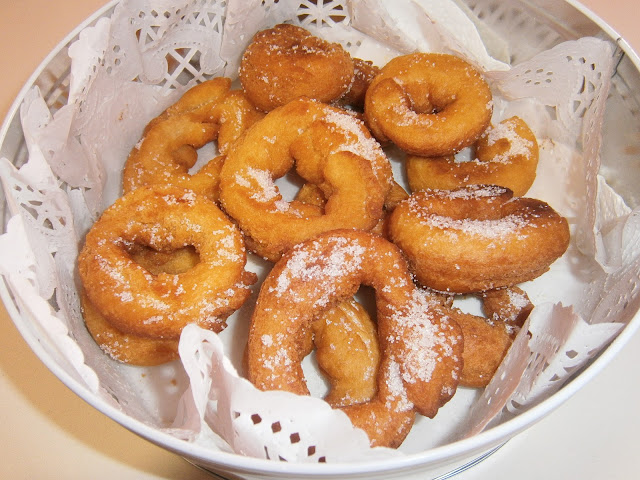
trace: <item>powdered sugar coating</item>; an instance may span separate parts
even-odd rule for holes
[[[391,180],[387,170],[387,159],[380,145],[369,133],[362,121],[353,116],[347,114],[336,110],[330,110],[325,117],[327,121],[336,125],[336,128],[345,135],[346,139],[345,143],[339,147],[340,151],[348,151],[368,160],[370,162],[376,176],[381,183],[387,183]]]
[[[532,141],[518,134],[515,124],[511,122],[502,122],[488,129],[486,137],[487,145],[492,147],[497,142],[505,140],[508,144],[508,148],[503,152],[495,156],[490,160],[493,162],[506,164],[510,162],[515,158],[519,156],[530,156],[534,145]]]
[[[524,218],[518,215],[509,215],[497,220],[493,220],[453,219],[449,217],[438,215],[419,215],[418,217],[424,225],[445,231],[449,235],[454,237],[461,233],[472,235],[488,239],[503,239],[508,235],[527,236],[525,229],[531,226]]]
[[[244,90],[254,104],[266,112],[302,96],[326,102],[337,100],[348,91],[354,80],[354,66],[350,56],[339,44],[328,42],[295,25],[281,24],[257,33],[253,38],[243,54],[238,73]]]
[[[409,259],[416,278],[421,284],[437,291],[459,293],[479,292],[514,285],[535,278],[548,270],[550,264],[566,251],[569,241],[568,222],[543,201],[522,197],[513,197],[511,192],[503,187],[474,185],[452,191],[442,190],[425,190],[417,192],[396,207],[388,220],[390,238],[402,249]]]
[[[402,341],[405,348],[405,355],[402,361],[403,369],[402,377],[405,382],[413,384],[417,382],[429,382],[439,362],[445,357],[455,356],[453,346],[460,342],[461,338],[455,334],[454,320],[444,317],[435,318],[442,313],[434,309],[438,303],[422,291],[416,289],[412,293],[411,297],[402,311],[394,311],[393,318],[404,331],[400,334],[388,336],[388,341],[392,343]],[[457,372],[453,370],[451,375],[455,376]]]
[[[362,256],[365,252],[365,248],[356,242],[350,242],[340,237],[334,237],[334,247],[327,256],[321,255],[324,246],[314,241],[310,242],[311,248],[294,247],[292,255],[287,259],[286,266],[277,278],[275,287],[268,290],[278,297],[287,296],[289,301],[305,302],[305,298],[300,296],[296,290],[290,287],[298,282],[311,282],[315,285],[314,300],[316,305],[325,306],[329,304],[330,298],[336,280],[347,275],[353,274],[361,268]],[[322,292],[318,297],[316,292]]]

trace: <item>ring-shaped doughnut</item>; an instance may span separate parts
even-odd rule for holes
[[[472,65],[454,55],[429,53],[414,53],[393,58],[384,66],[368,88],[365,99],[365,116],[367,123],[375,137],[382,142],[390,141],[408,153],[430,157],[449,155],[473,144],[489,125],[493,107],[491,90],[481,74]]]
[[[300,97],[312,98],[327,103],[339,99],[348,91],[354,79],[354,65],[349,53],[339,44],[331,43],[313,35],[303,27],[287,24],[282,24],[256,33],[242,56],[239,71],[239,76],[242,87],[251,102],[263,111],[269,111]]]
[[[466,185],[479,184],[488,184],[504,186],[513,191],[514,196],[520,197],[525,195],[535,180],[539,154],[538,144],[535,136],[524,120],[515,116],[502,121],[498,125],[489,127],[475,144],[475,154],[472,159],[460,161],[453,155],[429,158],[412,155],[407,155],[405,164],[408,183],[411,191],[430,189],[447,189],[452,190]]]
[[[522,197],[513,197],[512,192],[504,187],[473,185],[454,190],[427,190],[416,192],[396,207],[390,216],[388,226],[389,238],[403,250],[418,281],[423,285],[437,291],[456,293],[472,293],[514,285],[536,278],[548,270],[550,265],[566,251],[570,237],[568,222],[543,201]]]
[[[342,110],[302,97],[270,112],[261,120],[250,127],[227,156],[221,172],[220,201],[224,209],[237,223],[246,236],[247,246],[256,253],[270,260],[275,260],[290,247],[322,232],[340,228],[357,228],[371,231],[383,216],[383,206],[391,185],[392,174],[389,162],[382,149],[361,122]],[[327,200],[323,207],[294,200],[290,202],[284,200],[274,180],[294,170],[306,182],[317,185]]]
[[[295,246],[284,254],[267,276],[261,288],[251,320],[247,349],[247,371],[249,380],[261,390],[284,390],[303,395],[309,394],[300,361],[306,353],[305,339],[314,320],[325,311],[354,295],[362,285],[372,286],[375,293],[377,333],[381,357],[377,378],[377,391],[370,401],[342,408],[355,426],[366,430],[372,445],[396,447],[401,444],[413,424],[415,412],[431,417],[455,394],[462,365],[463,343],[459,326],[443,313],[437,301],[415,286],[401,252],[395,245],[379,236],[356,230],[340,230],[323,234]]]
[[[230,91],[231,79],[220,77],[200,84],[187,91],[181,99],[147,124],[142,138],[129,154],[123,170],[123,188],[124,194],[143,185],[167,184],[190,189],[213,200],[217,200],[220,169],[224,160],[223,154],[207,162],[198,172],[190,173],[198,158],[197,150],[207,144],[217,140],[219,153],[226,153],[235,140],[252,124],[263,116],[249,102],[240,91]]]
[[[250,293],[249,286],[257,280],[255,274],[245,271],[246,255],[241,233],[213,202],[190,191],[171,186],[154,186],[139,188],[120,198],[100,216],[86,236],[84,245],[78,257],[78,267],[81,281],[91,303],[114,327],[124,333],[160,339],[177,339],[184,326],[190,323],[218,332],[226,326],[226,318],[243,304]],[[135,260],[129,252],[133,244],[143,245],[160,252],[169,252],[193,246],[199,257],[198,263],[187,271],[177,274],[159,273],[155,275]]]

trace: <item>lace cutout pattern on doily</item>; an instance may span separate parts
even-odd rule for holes
[[[529,59],[542,50],[548,49],[568,38],[559,31],[554,29],[539,19],[537,15],[533,14],[531,7],[525,2],[485,0],[470,0],[465,2],[476,16],[487,24],[496,32],[506,38],[520,37],[524,41],[510,44],[511,63],[517,64]]]
[[[368,439],[364,431],[354,428],[346,415],[332,409],[322,400],[312,397],[298,397],[287,392],[276,391],[260,392],[249,382],[239,376],[224,353],[224,346],[217,335],[194,325],[189,325],[184,329],[180,344],[180,353],[191,382],[193,404],[203,422],[230,445],[236,453],[273,460],[313,463],[337,462],[355,458],[382,458],[400,455],[396,450],[382,448],[370,449]],[[171,430],[180,429],[181,425],[175,424]],[[340,442],[333,442],[331,438],[340,438]],[[307,414],[313,410],[313,417]]]

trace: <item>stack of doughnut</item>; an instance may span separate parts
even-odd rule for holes
[[[120,198],[104,212],[88,233],[78,259],[78,269],[83,288],[82,294],[87,327],[101,347],[117,360],[139,365],[155,365],[173,359],[177,353],[177,341],[183,328],[191,322],[219,333],[226,325],[226,319],[245,302],[251,292],[249,288],[256,280],[256,275],[245,270],[246,254],[241,232],[212,201],[192,191],[170,185],[141,186]],[[144,351],[139,351],[137,345],[144,345]]]
[[[350,55],[341,45],[325,41],[299,26],[281,24],[254,35],[241,58],[238,89],[229,78],[214,78],[192,88],[148,124],[123,168],[123,196],[104,212],[89,231],[78,259],[83,311],[87,327],[99,346],[115,360],[135,365],[156,365],[176,359],[180,332],[189,322],[220,333],[231,315],[246,303],[254,283],[259,290],[251,314],[244,366],[247,378],[259,389],[309,394],[300,362],[313,351],[329,387],[323,398],[366,432],[373,446],[399,447],[409,432],[417,414],[434,417],[460,387],[483,387],[488,384],[533,307],[522,284],[540,276],[568,249],[568,222],[543,201],[524,197],[535,177],[538,158],[537,139],[522,119],[515,117],[492,124],[492,92],[482,74],[465,60],[449,54],[418,53],[400,56],[381,67]],[[404,152],[409,192],[395,179],[386,147]],[[479,297],[484,315],[465,313],[454,302],[462,294]],[[202,146],[216,141],[219,155],[195,169]],[[268,270],[261,284],[247,268],[247,252]],[[287,198],[279,188],[282,177],[300,186],[295,198]]]
[[[253,123],[264,116],[246,98],[242,90],[231,90],[231,79],[217,78],[198,85],[189,90],[174,104],[148,123],[140,141],[131,151],[123,171],[123,196],[106,210],[90,229],[78,258],[78,269],[81,282],[81,304],[87,328],[102,350],[116,360],[134,365],[158,365],[178,358],[178,342],[182,329],[190,322],[219,333],[226,327],[226,319],[244,303],[251,293],[250,286],[257,281],[256,275],[245,270],[246,250],[242,233],[217,204],[220,172],[225,154],[236,139]],[[217,139],[220,156],[208,161],[195,175],[188,172],[198,159],[197,149]]]
[[[479,71],[463,59],[447,54],[415,53],[394,58],[386,64],[374,78],[366,92],[364,111],[368,125],[376,138],[382,142],[392,142],[405,152],[407,180],[412,191],[428,189],[452,189],[473,184],[495,184],[509,188],[517,196],[524,196],[535,179],[538,157],[538,146],[535,136],[526,123],[518,117],[509,118],[495,126],[491,125],[493,105],[491,89]],[[470,158],[461,158],[465,149],[472,149]]]

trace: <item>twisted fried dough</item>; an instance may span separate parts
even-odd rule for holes
[[[362,305],[350,298],[325,312],[313,322],[311,327],[318,365],[330,384],[330,388],[324,399],[333,407],[341,407],[369,401],[374,395],[376,390],[376,378],[380,357],[375,324]]]
[[[270,112],[261,120],[248,129],[227,157],[221,172],[220,201],[224,209],[237,223],[246,236],[247,246],[256,253],[272,261],[276,260],[293,245],[323,232],[340,228],[356,228],[367,230],[373,229],[382,217],[384,203],[391,186],[391,166],[383,151],[361,122],[339,109],[302,97]],[[307,182],[316,185],[327,200],[323,207],[294,200],[290,202],[285,201],[274,182],[295,167],[295,171]]]
[[[535,135],[524,121],[518,117],[511,117],[494,126],[488,128],[476,143],[474,159],[467,161],[458,161],[453,155],[430,158],[411,155],[406,156],[406,170],[409,186],[412,191],[428,189],[455,189],[466,185],[481,184],[498,185],[512,189],[514,196],[524,196],[535,180],[539,154],[537,141]]]
[[[379,236],[357,230],[339,230],[322,234],[295,246],[282,256],[263,282],[251,321],[246,355],[248,378],[261,390],[279,389],[301,394],[308,394],[300,362],[307,350],[305,338],[315,318],[344,300],[352,297],[362,284],[371,286],[375,291],[377,331],[381,360],[377,376],[377,391],[370,401],[342,408],[356,426],[366,430],[372,445],[398,447],[410,430],[416,411],[431,418],[454,395],[462,365],[462,338],[459,326],[445,315],[436,301],[415,287],[403,256],[396,246]]]
[[[539,200],[513,196],[511,191],[503,187],[474,185],[454,190],[428,190],[416,192],[396,207],[389,218],[388,227],[390,237],[406,254],[417,280],[423,285],[438,291],[456,293],[478,292],[518,284],[535,278],[547,271],[550,265],[566,251],[570,238],[568,222],[547,204]]]
[[[248,287],[257,280],[255,274],[245,271],[246,256],[241,234],[213,202],[190,191],[171,186],[139,187],[121,198],[104,212],[88,233],[78,259],[78,267],[81,281],[91,303],[119,332],[159,339],[177,339],[186,323],[194,323],[217,332],[226,327],[226,317],[241,306],[250,293]],[[199,255],[199,262],[183,273],[171,274],[162,272],[154,274],[135,260],[130,253],[133,244],[149,247],[159,252],[170,252],[193,246]]]
[[[489,125],[492,113],[492,95],[488,85],[480,73],[464,60],[449,54],[416,53],[397,57],[388,62],[373,80],[366,93],[365,102],[365,118],[375,137],[382,142],[390,141],[408,153],[430,157],[449,155],[473,144]]]
[[[240,91],[230,91],[231,81],[227,78],[220,77],[200,84],[190,89],[175,103],[148,124],[141,140],[130,152],[123,171],[123,189],[125,194],[142,185],[167,184],[190,189],[215,201],[218,196],[219,173],[225,156],[219,156],[211,160],[195,173],[190,173],[198,158],[197,150],[207,144],[217,139],[219,152],[223,154],[227,152],[231,145],[248,127],[262,116]]]

